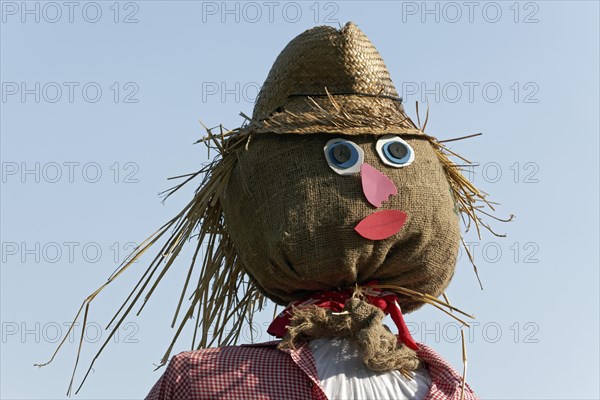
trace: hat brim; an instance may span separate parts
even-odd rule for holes
[[[400,102],[385,98],[367,97],[352,95],[341,96],[299,97],[292,97],[273,114],[261,121],[253,121],[242,130],[254,134],[265,133],[288,134],[312,134],[323,133],[343,135],[377,135],[398,134],[425,135],[406,114]]]

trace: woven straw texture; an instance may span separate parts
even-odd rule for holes
[[[311,133],[364,134],[419,133],[405,113],[384,62],[373,44],[355,24],[349,22],[340,30],[326,26],[316,27],[306,31],[295,38],[287,45],[277,58],[258,96],[249,130],[255,133],[263,132],[280,133]],[[323,117],[315,109],[315,105],[332,112],[332,102],[328,100],[328,93],[347,111],[342,125]]]

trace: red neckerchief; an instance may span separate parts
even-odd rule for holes
[[[273,321],[266,332],[280,339],[285,336],[295,308],[303,308],[309,306],[315,306],[325,308],[337,312],[342,312],[346,301],[352,297],[354,291],[350,289],[342,291],[328,291],[316,293],[304,300],[295,301],[289,304]],[[412,337],[406,325],[398,301],[396,293],[366,286],[361,291],[368,303],[381,309],[385,314],[389,314],[398,329],[398,340],[413,350],[418,350],[418,346]]]

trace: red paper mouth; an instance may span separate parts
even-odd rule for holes
[[[374,240],[381,240],[389,238],[401,230],[406,221],[407,216],[406,212],[394,210],[383,210],[371,214],[360,221],[354,229],[362,236],[367,239]]]

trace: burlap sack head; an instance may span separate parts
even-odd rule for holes
[[[237,160],[221,200],[225,224],[241,263],[256,285],[267,297],[282,304],[305,297],[309,292],[343,288],[376,280],[383,284],[393,284],[437,296],[445,289],[454,272],[460,234],[454,200],[446,174],[431,144],[406,115],[384,64],[374,46],[355,25],[350,23],[340,30],[329,27],[318,27],[305,32],[290,42],[277,59],[259,95],[251,123],[246,130],[250,135],[249,144],[234,153]],[[359,174],[344,176],[336,174],[329,166],[324,154],[324,147],[329,140],[338,137],[352,141],[364,151],[364,161],[391,179],[398,189],[398,195],[392,197],[377,210],[399,210],[407,213],[407,221],[398,233],[384,240],[368,240],[354,230],[358,222],[376,210],[365,198]],[[401,136],[414,150],[415,160],[405,168],[395,168],[384,164],[374,145],[383,134]],[[421,305],[407,300],[402,306],[405,313]]]

